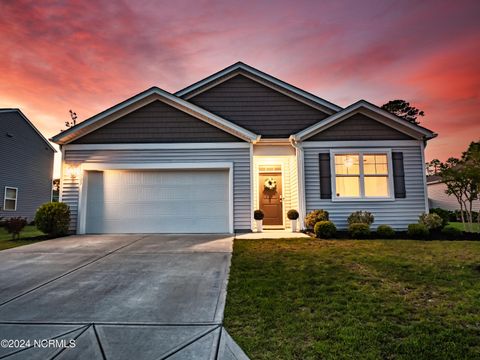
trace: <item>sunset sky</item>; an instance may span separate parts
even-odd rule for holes
[[[0,4],[0,107],[19,107],[47,138],[62,130],[72,108],[83,120],[153,85],[173,92],[237,61],[241,61],[342,106],[363,98],[378,105],[397,98],[405,99],[426,112],[421,124],[438,133],[439,137],[428,144],[426,159],[458,156],[468,143],[480,137],[480,1],[357,1],[180,1],[124,1],[102,0],[47,1],[3,0]]]

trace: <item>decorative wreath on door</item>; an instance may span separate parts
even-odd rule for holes
[[[277,183],[275,179],[272,177],[270,177],[266,179],[264,183],[264,187],[269,190],[273,190],[277,187]]]

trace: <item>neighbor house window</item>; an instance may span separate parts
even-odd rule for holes
[[[380,199],[391,198],[392,192],[391,169],[390,171],[391,156],[389,152],[355,152],[333,152],[334,165],[332,171],[334,178],[333,183],[335,187],[334,198],[339,199],[346,199],[350,198],[359,199]]]
[[[5,187],[4,204],[4,210],[13,211],[15,211],[17,207],[17,201],[18,189],[13,187]]]

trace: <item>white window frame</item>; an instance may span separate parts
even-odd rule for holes
[[[391,149],[367,148],[352,148],[348,149],[331,149],[330,152],[331,179],[332,189],[332,201],[338,202],[347,201],[351,202],[354,201],[366,202],[373,201],[394,201],[393,165],[392,162],[392,153]],[[335,155],[342,155],[344,154],[359,155],[359,159],[360,197],[341,197],[337,196],[336,187]],[[365,176],[363,166],[363,155],[376,155],[378,154],[387,155],[388,168],[387,183],[389,196],[385,197],[365,197],[365,185],[364,180]]]
[[[17,187],[5,186],[4,192],[4,196],[3,211],[16,211],[17,210],[18,196],[18,189]],[[11,209],[6,209],[6,201],[8,200],[14,200],[15,202],[15,207],[13,210]],[[7,189],[15,190],[15,198],[7,198]]]

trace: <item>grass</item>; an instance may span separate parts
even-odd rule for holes
[[[466,231],[463,226],[462,222],[450,222],[449,225],[451,225],[458,229],[462,231]],[[472,232],[480,232],[480,227],[478,223],[472,223],[473,227]],[[467,223],[466,226],[468,226]]]
[[[235,240],[225,314],[225,327],[251,359],[478,359],[480,351],[480,242],[387,240],[346,240],[328,241],[309,239]]]
[[[0,250],[3,250],[20,246],[31,244],[44,239],[45,234],[39,230],[34,226],[26,226],[20,234],[20,240],[12,240],[12,237],[4,228],[0,227]]]

